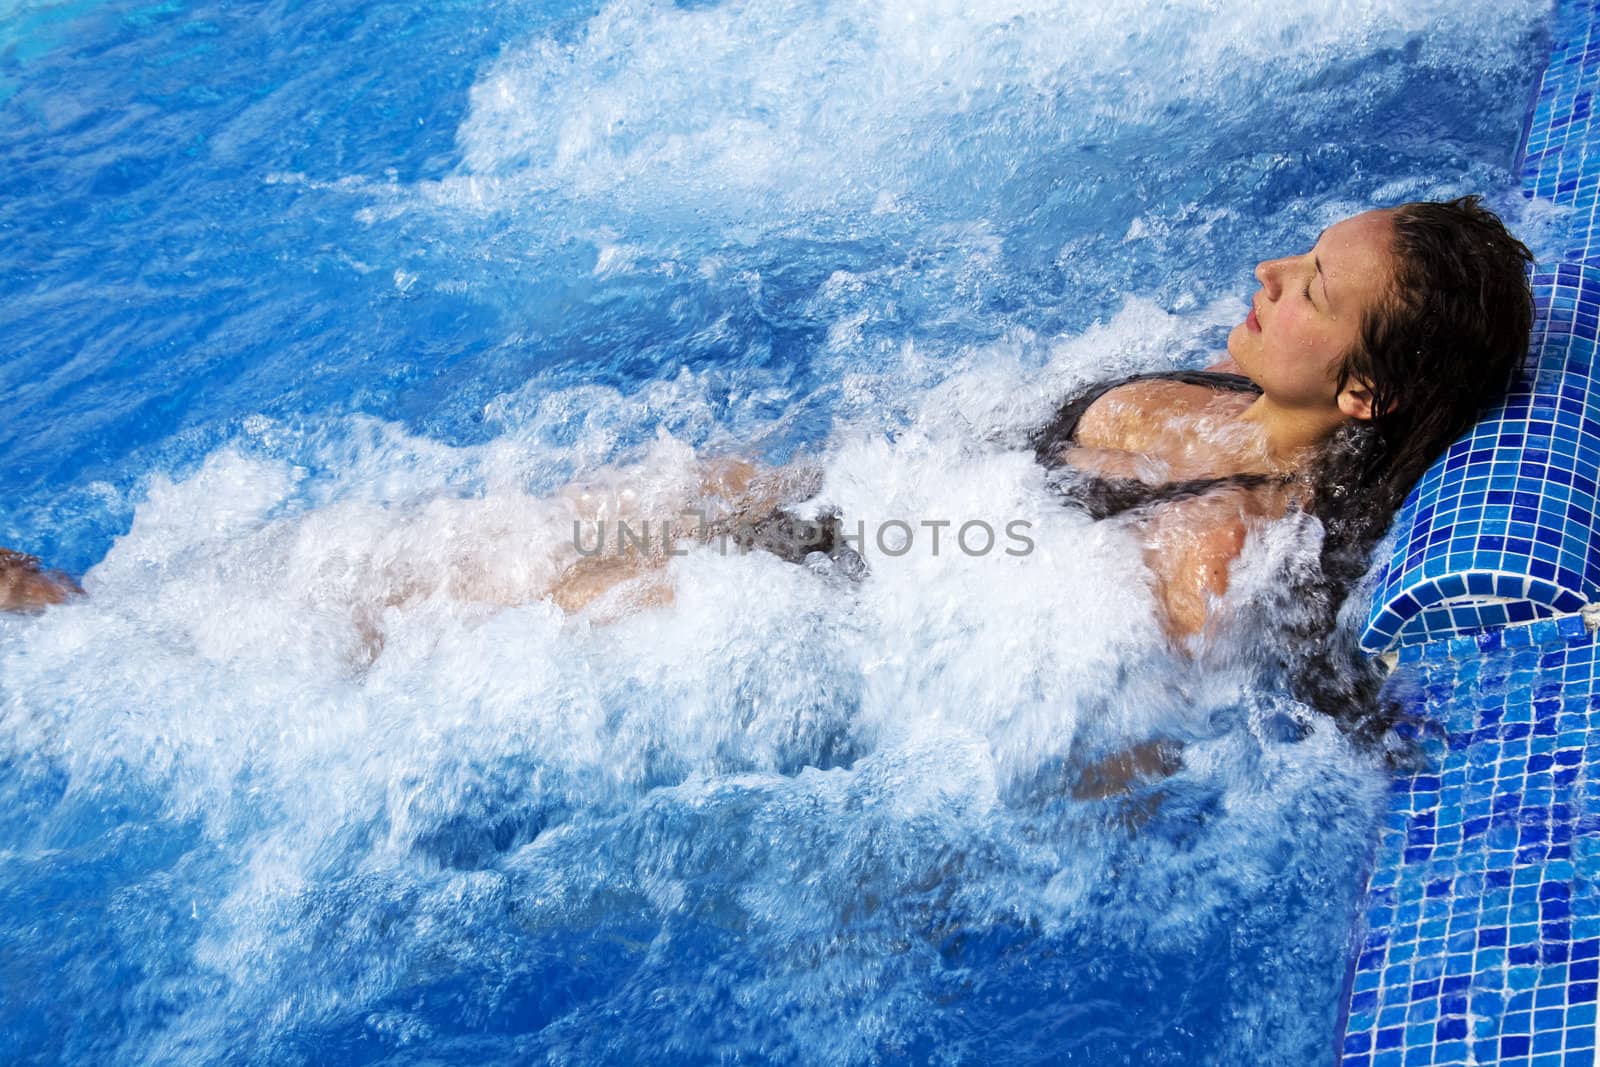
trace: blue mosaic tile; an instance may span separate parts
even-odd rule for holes
[[[1600,35],[1594,28],[1600,20],[1600,5],[1593,0],[1568,1],[1559,5],[1553,31],[1552,50],[1526,131],[1520,167],[1524,195],[1547,201],[1563,213],[1566,226],[1565,261],[1600,265],[1600,242],[1596,228],[1596,205],[1600,195],[1600,141],[1591,136],[1596,89],[1600,87]],[[1596,324],[1592,318],[1581,325],[1592,340]]]
[[[1596,228],[1600,189],[1600,139],[1594,119],[1595,96],[1600,84],[1600,0],[1563,0],[1556,11],[1550,55],[1524,135],[1520,166],[1524,195],[1549,201],[1565,224],[1563,261],[1532,277],[1538,313],[1531,368],[1505,405],[1455,444],[1421,480],[1397,516],[1396,548],[1381,580],[1361,644],[1370,652],[1524,622],[1571,611],[1600,592],[1600,541],[1595,521],[1600,465],[1600,407],[1589,386],[1600,325],[1600,237]]]
[[[1417,483],[1396,517],[1396,546],[1376,592],[1361,646],[1372,652],[1574,612],[1600,593],[1600,391],[1593,382],[1596,342],[1572,332],[1580,313],[1600,314],[1600,269],[1565,263],[1532,279],[1537,315],[1529,366],[1500,407],[1452,446]]]
[[[1525,136],[1522,173],[1525,192],[1566,211],[1568,254],[1532,279],[1539,313],[1529,370],[1501,408],[1455,444],[1419,484],[1398,515],[1395,552],[1381,580],[1363,645],[1374,651],[1400,646],[1390,694],[1437,729],[1416,731],[1429,747],[1427,769],[1393,782],[1356,935],[1338,1054],[1343,1065],[1488,1064],[1553,1067],[1596,1064],[1596,1015],[1600,994],[1600,778],[1587,770],[1600,764],[1600,647],[1577,609],[1600,592],[1600,493],[1600,398],[1590,388],[1600,316],[1600,245],[1593,226],[1600,179],[1600,131],[1590,136],[1592,97],[1600,82],[1600,0],[1563,0],[1557,12],[1550,59]]]
[[[1389,690],[1413,713],[1439,726],[1426,771],[1393,782],[1364,903],[1346,1003],[1342,1063],[1375,1062],[1392,1051],[1402,1064],[1537,1063],[1542,1055],[1594,1064],[1597,992],[1600,988],[1600,782],[1577,772],[1600,755],[1600,643],[1578,617],[1549,619],[1502,633],[1499,642],[1457,637],[1420,646],[1396,671]]]

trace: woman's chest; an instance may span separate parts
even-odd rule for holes
[[[1215,390],[1209,387],[1169,381],[1148,381],[1119,386],[1100,397],[1082,414],[1073,440],[1078,449],[1103,454],[1118,453],[1139,458],[1143,466],[1157,466],[1166,479],[1213,477],[1264,468],[1265,446],[1255,425],[1241,418],[1256,398],[1254,393]]]

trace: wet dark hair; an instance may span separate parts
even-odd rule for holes
[[[1378,704],[1379,671],[1356,654],[1351,636],[1335,633],[1338,608],[1370,566],[1370,555],[1411,488],[1439,455],[1505,393],[1526,359],[1535,312],[1526,274],[1533,255],[1475,195],[1440,203],[1408,203],[1392,210],[1394,276],[1385,296],[1365,316],[1356,346],[1345,355],[1336,372],[1338,389],[1359,380],[1371,388],[1373,419],[1347,423],[1332,435],[1313,468],[1310,511],[1325,527],[1319,573],[1302,581],[1306,617],[1296,623],[1290,669],[1296,692],[1364,740],[1380,738],[1397,719],[1396,708]]]

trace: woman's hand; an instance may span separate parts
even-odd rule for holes
[[[0,611],[34,613],[83,592],[71,579],[58,572],[40,570],[40,560],[35,557],[0,547]]]

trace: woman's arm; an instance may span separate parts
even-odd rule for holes
[[[1232,565],[1242,551],[1249,533],[1259,525],[1282,515],[1288,503],[1281,490],[1240,488],[1213,492],[1165,505],[1141,525],[1145,540],[1145,560],[1153,576],[1164,628],[1174,640],[1186,639],[1203,632],[1212,621],[1214,605],[1228,592]]]
[[[1154,576],[1164,628],[1172,638],[1188,638],[1201,632],[1209,621],[1212,604],[1227,593],[1231,565],[1242,549],[1248,530],[1243,519],[1230,518],[1210,528],[1163,534],[1146,545],[1146,560]]]

